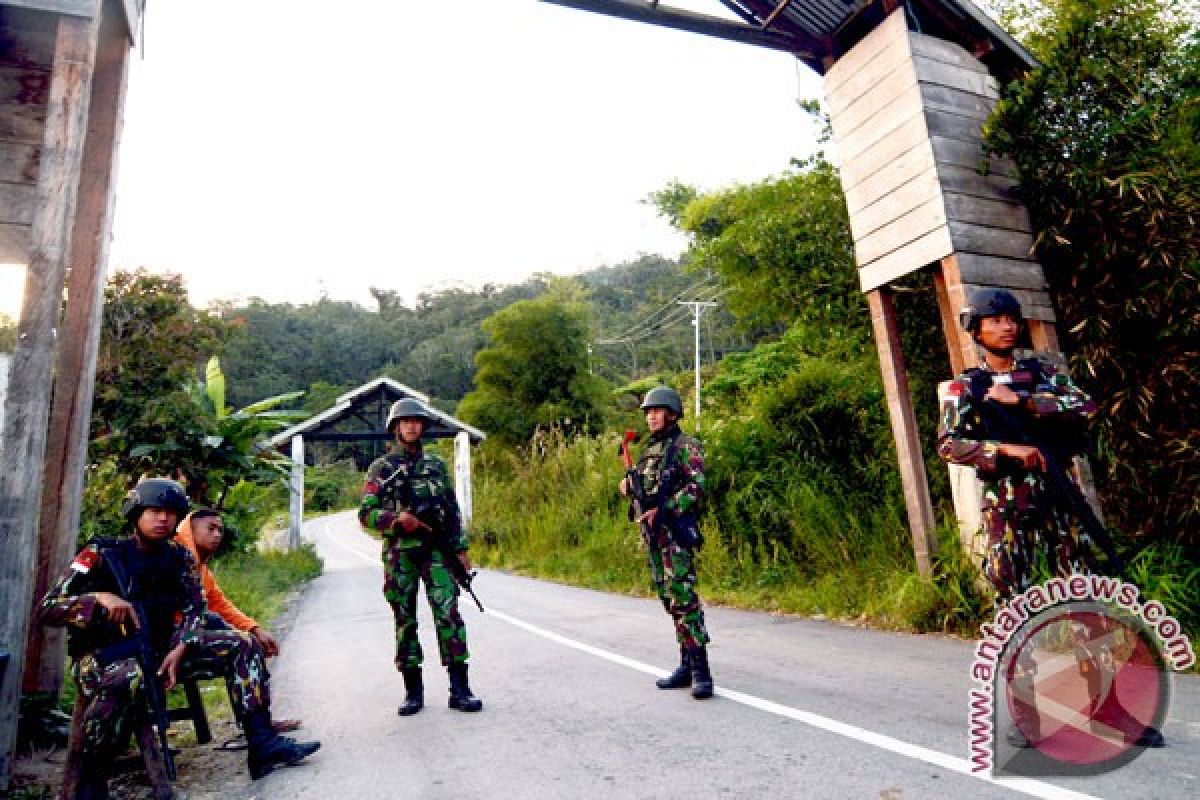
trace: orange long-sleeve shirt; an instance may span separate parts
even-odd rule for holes
[[[176,541],[183,545],[193,554],[199,567],[202,585],[209,610],[217,614],[235,629],[248,632],[260,625],[257,621],[244,613],[223,593],[210,569],[202,562],[196,547],[191,527],[191,515],[189,514],[179,525],[177,529]]]

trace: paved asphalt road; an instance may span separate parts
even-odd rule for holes
[[[424,599],[420,634],[426,653],[427,707],[415,717],[401,718],[394,712],[404,692],[393,666],[391,616],[380,590],[379,544],[362,533],[350,513],[313,520],[304,529],[325,560],[325,572],[302,596],[283,654],[273,668],[279,716],[304,716],[307,734],[322,739],[323,749],[306,763],[245,786],[243,798],[668,798],[1005,798],[1038,797],[1195,798],[1200,794],[1200,683],[1195,676],[1176,676],[1165,749],[1149,751],[1132,764],[1105,776],[997,784],[969,775],[965,723],[972,644],[950,638],[881,632],[792,617],[710,608],[711,659],[720,696],[704,702],[654,688],[652,676],[670,669],[677,656],[669,623],[657,602],[572,588],[488,571],[476,583],[488,613],[462,602],[472,653],[472,687],[485,702],[483,713],[465,714],[445,708],[446,683]]]

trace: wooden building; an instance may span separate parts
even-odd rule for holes
[[[862,288],[870,309],[897,450],[917,565],[928,576],[936,546],[934,519],[922,454],[923,444],[916,427],[893,304],[891,283],[913,273],[926,274],[936,290],[952,373],[978,361],[972,340],[958,328],[957,313],[974,287],[1008,288],[1020,299],[1029,321],[1034,350],[1051,361],[1062,362],[1043,270],[1032,254],[1033,240],[1027,211],[1012,193],[1018,178],[1013,163],[985,157],[980,130],[996,104],[998,84],[1037,66],[1032,56],[968,0],[718,0],[738,21],[637,0],[543,0],[555,4],[688,31],[790,53],[823,76]],[[960,472],[953,480],[964,538],[973,536],[978,502],[970,475]]]
[[[30,629],[31,609],[52,576],[69,559],[77,533],[113,201],[113,179],[130,49],[138,37],[145,0],[1,0],[0,5],[0,263],[20,265],[26,272],[24,295],[9,372],[0,439],[0,647],[11,659],[0,689],[0,793],[11,780],[17,711],[23,673],[27,689],[59,687],[64,657],[61,640]]]

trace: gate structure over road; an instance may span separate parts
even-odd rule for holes
[[[455,438],[455,489],[465,524],[469,524],[472,514],[470,445],[481,442],[486,436],[483,432],[433,407],[428,396],[393,379],[380,377],[338,397],[334,405],[299,424],[277,434],[269,440],[272,446],[282,449],[290,445],[293,462],[289,535],[289,547],[293,548],[299,544],[299,531],[303,518],[305,442],[371,442],[368,454],[357,464],[361,470],[385,450],[386,444],[394,438],[385,428],[390,406],[399,399],[412,398],[421,401],[436,420],[425,432],[425,438]]]
[[[1038,65],[1031,55],[968,0],[719,0],[739,21],[685,11],[641,0],[542,0],[549,3],[674,28],[791,53],[825,78],[825,89],[862,288],[867,296],[895,440],[919,573],[929,577],[936,543],[934,518],[893,302],[892,282],[918,271],[928,273],[936,292],[952,373],[978,362],[972,340],[957,327],[957,312],[975,287],[997,287],[1011,290],[1023,303],[1035,352],[1048,360],[1063,363],[1042,266],[1032,257],[1033,239],[1027,211],[1013,193],[1018,178],[1013,163],[986,157],[980,129],[996,104],[998,81],[1010,81]],[[977,519],[978,498],[968,491],[955,493],[960,520]]]

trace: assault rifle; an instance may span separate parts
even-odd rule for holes
[[[619,452],[625,468],[626,483],[630,499],[630,520],[639,520],[642,515],[648,508],[648,500],[641,474],[636,471],[629,447],[630,443],[636,440],[637,436],[636,432],[632,430],[626,430],[619,448]],[[648,524],[639,523],[642,534],[648,541],[653,532]]]
[[[170,722],[164,690],[157,674],[159,663],[150,641],[150,625],[148,616],[142,603],[134,600],[132,596],[132,585],[127,578],[119,557],[114,550],[106,549],[101,552],[117,583],[119,593],[133,608],[137,621],[130,641],[134,646],[134,655],[142,672],[153,723],[158,737],[168,780],[174,781],[177,777],[176,765],[167,740],[167,732]],[[121,629],[129,636],[122,624]]]
[[[998,402],[986,398],[987,392],[994,382],[991,374],[981,369],[970,372],[970,389],[972,397],[977,401],[985,422],[995,438],[1037,448],[1045,465],[1046,487],[1051,498],[1064,503],[1073,511],[1085,531],[1103,550],[1108,569],[1119,578],[1124,572],[1124,565],[1107,530],[1078,486],[1070,477],[1054,453],[1054,449],[1037,440],[1018,417]],[[1012,385],[1013,390],[1023,399],[1030,393],[1019,385]]]
[[[421,526],[431,534],[433,547],[442,554],[443,561],[455,581],[473,600],[482,614],[485,610],[471,586],[478,571],[468,571],[451,545],[446,523],[447,513],[443,502],[440,497],[435,499],[427,499],[415,502],[410,511],[418,520]]]

